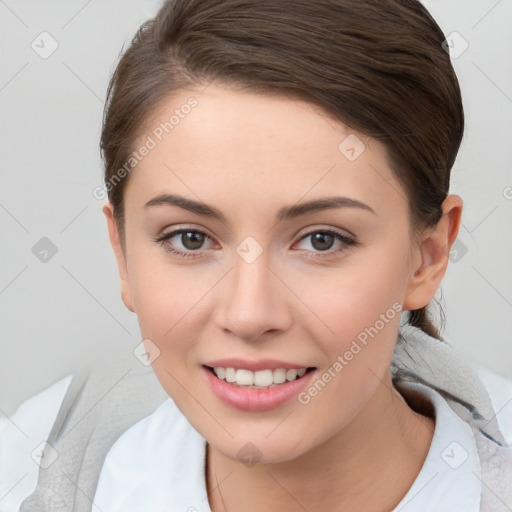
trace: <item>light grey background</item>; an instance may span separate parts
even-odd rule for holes
[[[141,341],[136,316],[125,309],[120,297],[118,276],[101,208],[104,201],[94,197],[93,190],[103,185],[99,145],[103,102],[109,77],[124,43],[128,43],[139,25],[158,10],[160,0],[0,1],[1,67],[0,72],[1,137],[0,218],[0,410],[9,415],[23,399],[47,386],[90,358],[115,357],[119,351],[132,351]],[[452,60],[461,84],[466,115],[466,133],[453,172],[451,191],[464,198],[463,224],[449,270],[438,295],[447,317],[445,337],[473,359],[503,374],[512,376],[512,170],[512,0],[424,0],[426,5],[452,43]],[[49,252],[44,263],[40,239],[46,236],[57,249],[55,256]],[[48,57],[52,44],[59,47]]]

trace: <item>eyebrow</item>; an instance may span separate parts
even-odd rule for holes
[[[339,196],[335,196],[317,199],[307,202],[281,208],[276,215],[277,220],[281,221],[307,214],[326,210],[345,207],[356,208],[368,211],[376,215],[375,211],[369,206],[355,199]],[[168,204],[173,205],[197,214],[227,223],[227,219],[221,211],[202,202],[197,201],[174,194],[161,194],[146,202],[144,206],[145,209],[156,206]]]

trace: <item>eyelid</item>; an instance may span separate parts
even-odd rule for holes
[[[154,238],[156,239],[160,239],[167,236],[167,235],[171,235],[176,236],[177,232],[184,231],[191,231],[200,233],[205,235],[209,238],[213,240],[215,237],[211,235],[209,231],[206,228],[193,225],[183,224],[185,225],[178,225],[180,224],[165,228]]]
[[[153,238],[153,241],[162,243],[178,235],[188,231],[196,233],[200,233],[213,242],[215,241],[215,237],[209,234],[208,231],[203,228],[198,228],[191,226],[182,226],[178,225],[167,231],[163,230],[160,234]],[[196,251],[187,251],[192,252],[199,253],[207,249],[200,249]]]
[[[313,225],[302,229],[295,236],[301,239],[305,236],[318,232],[332,232],[337,234],[348,239],[352,239],[356,243],[357,237],[353,233],[346,229],[336,228],[338,227],[330,226]]]

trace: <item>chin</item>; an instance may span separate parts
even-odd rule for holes
[[[255,464],[273,464],[290,462],[304,454],[313,447],[303,445],[303,439],[300,438],[300,429],[296,429],[297,439],[292,436],[287,436],[286,442],[277,437],[273,440],[267,437],[267,434],[263,434],[251,436],[247,434],[241,437],[228,438],[218,442],[214,439],[208,442],[213,448],[232,460],[238,461],[244,464],[248,467],[252,467]]]

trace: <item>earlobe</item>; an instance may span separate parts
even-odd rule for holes
[[[131,295],[128,277],[127,265],[125,252],[122,243],[118,227],[114,215],[112,203],[108,202],[103,207],[103,212],[105,215],[107,221],[109,237],[112,248],[114,252],[118,268],[120,278],[121,290],[121,296],[124,304],[130,311],[135,312]]]
[[[446,272],[451,248],[456,239],[460,227],[463,204],[462,199],[455,195],[448,195],[443,204],[443,214],[437,225],[427,230],[419,247],[414,250],[419,251],[420,263],[411,269],[411,274],[403,306],[405,310],[412,310],[419,309],[427,305],[434,296]]]

